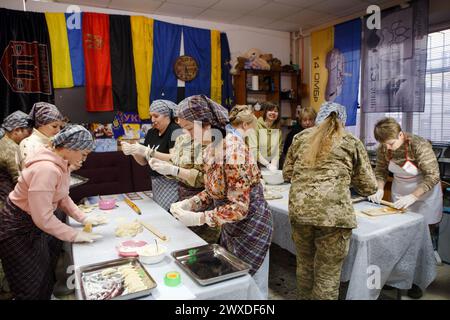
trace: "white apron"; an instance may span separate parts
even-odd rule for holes
[[[397,201],[399,197],[408,195],[414,192],[423,180],[423,176],[417,167],[412,162],[408,160],[408,146],[406,146],[406,163],[401,167],[396,164],[391,160],[388,167],[389,171],[393,173],[394,177],[392,185],[392,202]],[[409,210],[423,215],[427,224],[435,224],[441,222],[443,207],[443,196],[440,183],[437,183],[432,189],[425,193],[412,205],[407,209]]]

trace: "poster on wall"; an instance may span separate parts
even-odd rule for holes
[[[367,112],[423,112],[425,100],[425,80],[427,53],[428,15],[428,0],[414,1],[408,8],[401,9],[397,8],[381,11],[381,20],[380,29],[368,29],[367,16],[364,20],[362,47],[362,82],[361,86],[362,94],[362,111]]]

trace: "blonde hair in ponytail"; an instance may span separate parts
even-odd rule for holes
[[[324,121],[313,129],[307,142],[307,146],[303,154],[303,158],[306,165],[312,167],[316,167],[317,163],[326,158],[332,149],[333,145],[337,143],[343,135],[344,131],[344,127],[342,123],[335,112],[332,112]]]

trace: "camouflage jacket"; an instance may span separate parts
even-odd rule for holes
[[[376,179],[370,164],[367,153],[361,141],[347,131],[342,138],[331,150],[327,158],[321,161],[313,168],[307,166],[303,163],[302,158],[309,137],[313,129],[307,129],[296,135],[287,155],[283,170],[284,179],[291,182],[289,197],[289,214],[291,221],[301,224],[310,225],[332,227],[353,228],[357,226],[349,188],[353,187],[360,195],[367,196],[373,194],[377,189]]]
[[[17,163],[17,155],[19,151],[19,146],[12,140],[5,135],[4,137],[0,139],[0,170],[3,170],[8,173],[11,177],[14,183],[16,183],[18,179],[19,173],[19,167]]]
[[[381,143],[377,151],[377,162],[375,170],[375,173],[377,180],[386,182],[388,175],[388,168],[390,160],[399,166],[402,167],[406,161],[406,153],[408,153],[408,160],[412,162],[419,170],[423,176],[423,181],[418,185],[426,192],[430,190],[440,182],[440,176],[439,165],[431,145],[428,141],[421,137],[410,133],[406,133],[406,138],[410,141],[404,144],[394,151],[389,150]]]
[[[189,134],[185,134],[178,136],[175,142],[173,150],[171,152],[171,162],[175,165],[185,169],[190,169],[188,181],[177,177],[177,179],[186,184],[192,187],[196,188],[200,188],[204,187],[204,177],[203,152],[207,146],[198,144],[200,143],[195,143]]]

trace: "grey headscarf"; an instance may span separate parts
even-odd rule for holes
[[[334,102],[324,102],[321,106],[316,118],[316,125],[322,123],[332,112],[336,112],[337,116],[343,123],[345,126],[347,116],[346,114],[346,110],[345,106],[342,105]]]
[[[94,146],[94,140],[91,133],[81,125],[68,125],[52,138],[52,143],[54,147],[61,147],[73,150],[92,150]]]
[[[27,128],[31,127],[30,123],[30,119],[28,115],[25,113],[21,111],[15,111],[5,118],[0,128],[0,138],[1,138],[5,135],[5,131],[9,132],[17,128]]]
[[[218,128],[224,129],[226,125],[229,121],[228,110],[221,105],[212,100],[204,95],[195,95],[184,99],[179,104],[179,108],[177,111],[177,116],[180,118],[185,119],[192,122],[197,121],[204,122],[209,124]]]
[[[38,127],[57,121],[63,121],[64,117],[63,116],[55,105],[45,102],[39,102],[34,104],[32,109],[29,114],[29,116],[34,122],[34,127],[38,128]]]
[[[172,119],[175,115],[175,111],[178,106],[177,104],[171,101],[167,100],[163,100],[159,99],[161,100],[154,100],[150,106],[150,113],[155,112],[168,117]]]

